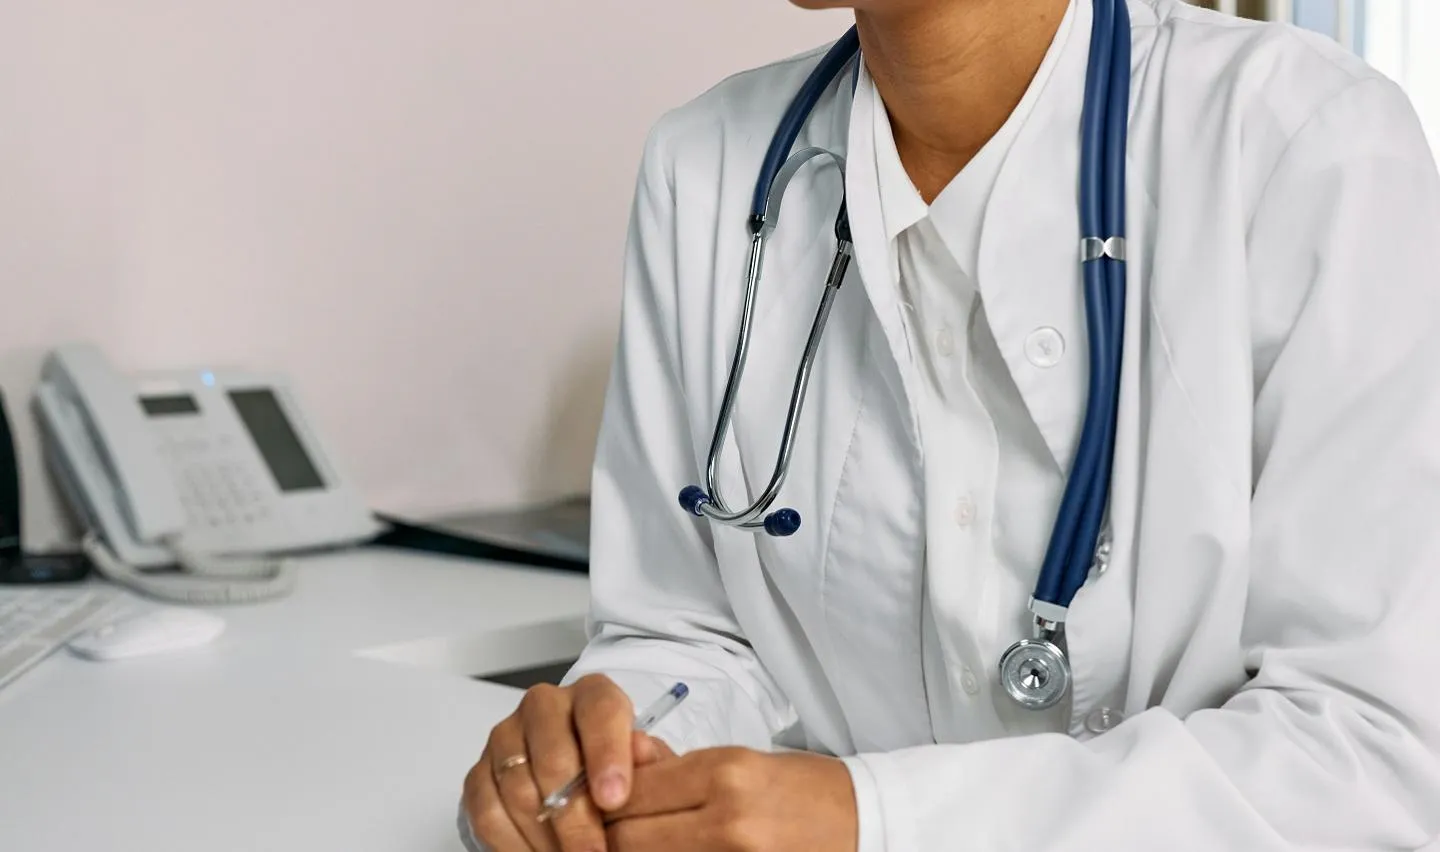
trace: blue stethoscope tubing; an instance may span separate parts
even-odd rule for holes
[[[1080,128],[1079,208],[1082,275],[1089,347],[1088,394],[1082,429],[1031,603],[1036,619],[1036,643],[1048,643],[1065,620],[1066,610],[1090,574],[1100,548],[1114,458],[1123,348],[1126,286],[1126,169],[1131,73],[1130,19],[1125,0],[1093,0],[1094,14]],[[765,235],[773,228],[778,200],[795,167],[791,152],[808,118],[831,85],[852,62],[858,79],[859,32],[853,26],[829,49],[796,94],[781,119],[762,162],[747,223],[753,240],[745,313],[707,469],[707,489],[688,485],[680,494],[681,507],[695,515],[780,536],[793,534],[800,526],[800,514],[789,507],[765,515],[787,471],[789,451],[816,346],[849,257],[849,223],[843,194],[836,226],[837,256],[797,377],[777,465],[766,493],[747,509],[732,511],[719,506],[716,468],[748,347],[749,325]],[[1064,688],[1068,688],[1068,666],[1059,650],[1049,645],[1065,668]]]
[[[1065,609],[1083,585],[1095,559],[1107,500],[1114,453],[1123,348],[1126,274],[1123,250],[1118,257],[1107,254],[1082,262],[1088,337],[1090,342],[1089,391],[1082,431],[1033,598]],[[1081,130],[1080,219],[1082,234],[1108,242],[1111,238],[1125,239],[1126,165],[1130,78],[1130,24],[1124,0],[1096,0]]]

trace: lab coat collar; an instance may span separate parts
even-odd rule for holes
[[[1079,256],[1078,175],[1080,147],[1079,131],[1093,11],[1091,4],[1075,1],[1056,35],[1056,47],[1045,62],[1054,64],[1032,90],[1033,110],[1019,131],[997,178],[983,221],[978,256],[978,281],[990,326],[1015,384],[1061,472],[1068,472],[1079,434],[1088,386],[1088,347]]]

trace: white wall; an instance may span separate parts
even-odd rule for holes
[[[1432,147],[1440,157],[1440,54],[1433,47],[1440,38],[1440,3],[1435,0],[1268,0],[1268,15],[1273,20],[1291,21],[1337,38],[1341,43],[1358,52],[1373,66],[1403,86],[1414,104]],[[1363,25],[1356,16],[1363,16]],[[1363,38],[1357,36],[1363,28]]]
[[[322,428],[375,507],[412,513],[513,503],[584,489],[618,314],[620,250],[644,131],[656,116],[734,71],[819,45],[843,31],[843,14],[799,12],[782,0],[217,0],[199,3],[176,0],[0,0],[0,278],[4,283],[0,380],[22,435],[29,546],[48,547],[61,535],[36,455],[28,398],[42,349],[64,338],[94,338],[125,368],[231,364],[283,369],[292,375]]]
[[[1433,0],[1369,0],[1365,8],[1368,16],[1364,54],[1372,64],[1404,86],[1415,105],[1432,146],[1440,157],[1440,54],[1434,47],[1440,36],[1440,3]]]

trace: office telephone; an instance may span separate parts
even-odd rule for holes
[[[34,401],[47,461],[61,493],[85,529],[84,548],[102,575],[153,596],[190,603],[220,603],[262,600],[286,594],[294,584],[294,570],[283,558],[286,554],[358,543],[372,538],[381,528],[352,486],[340,475],[286,382],[278,376],[223,370],[181,370],[122,377],[94,345],[70,344],[55,349],[45,359]]]

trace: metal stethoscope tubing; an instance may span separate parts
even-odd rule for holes
[[[692,484],[680,492],[680,505],[692,514],[747,529],[761,529],[773,536],[789,536],[799,529],[802,517],[793,507],[769,511],[788,476],[797,431],[817,353],[836,296],[852,261],[853,251],[847,209],[843,197],[835,225],[836,249],[796,373],[777,456],[770,480],[758,498],[746,508],[732,509],[726,504],[719,486],[719,464],[730,430],[735,403],[747,363],[767,238],[776,226],[784,195],[794,175],[814,158],[831,158],[840,172],[843,185],[844,161],[838,154],[819,148],[806,148],[786,159],[766,192],[762,212],[751,218],[752,237],[746,275],[746,286],[735,350],[708,454],[706,469],[706,489]]]
[[[736,397],[748,356],[754,309],[763,266],[765,243],[776,226],[785,191],[799,168],[821,155],[831,158],[839,169],[843,183],[845,163],[839,155],[815,147],[789,154],[811,112],[834,80],[859,53],[858,31],[852,27],[825,54],[791,101],[772,138],[755,185],[748,224],[751,237],[744,302],[736,346],[706,464],[706,486],[690,485],[681,490],[678,503],[688,513],[748,529],[761,529],[773,536],[788,536],[799,530],[801,514],[791,507],[769,512],[788,474],[797,428],[819,344],[835,297],[853,257],[850,228],[843,192],[835,227],[836,251],[796,375],[776,463],[769,482],[759,498],[743,509],[733,511],[724,501],[718,485],[719,461],[729,434]],[[853,82],[858,81],[859,63],[855,62]]]

